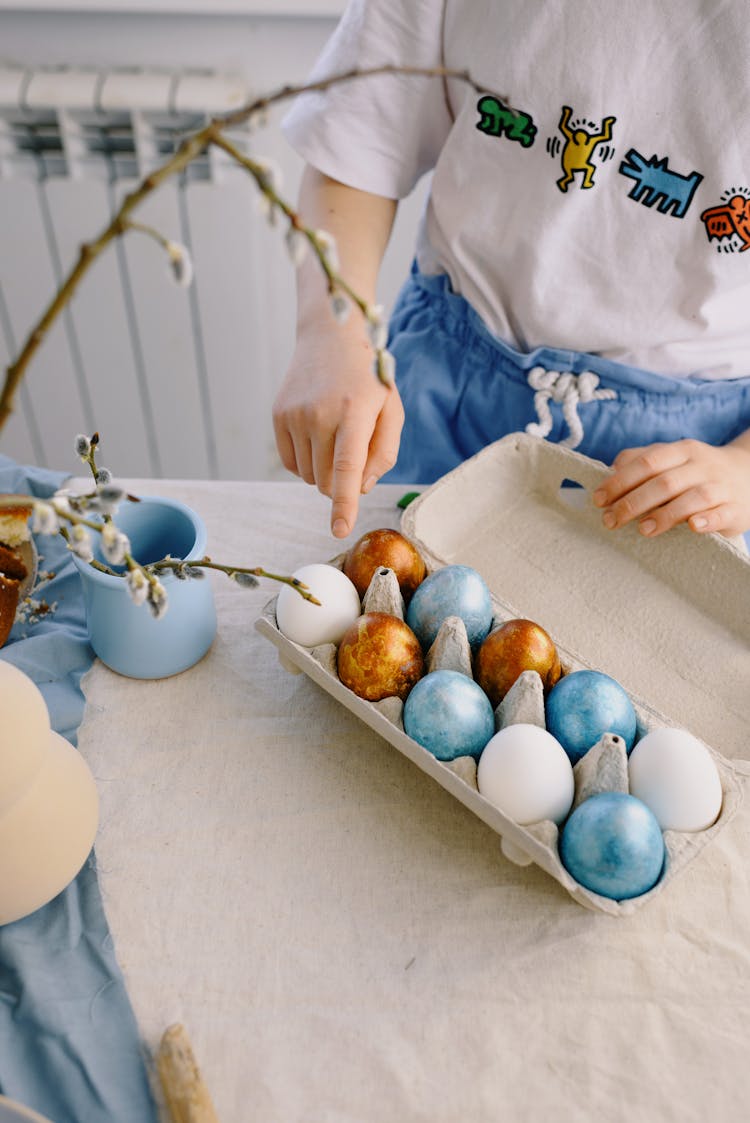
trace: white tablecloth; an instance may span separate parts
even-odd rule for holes
[[[84,682],[88,706],[78,742],[98,781],[103,815],[96,846],[102,892],[120,963],[145,1041],[152,1049],[169,1023],[185,1023],[222,1123],[532,1123],[547,1119],[697,1123],[737,1123],[748,1118],[750,1095],[750,822],[746,808],[666,891],[630,918],[616,919],[586,911],[538,867],[518,868],[501,856],[498,837],[440,787],[306,678],[282,671],[274,648],[254,630],[254,618],[278,588],[267,582],[249,593],[214,576],[220,633],[207,657],[189,672],[157,683],[124,679],[96,663]],[[326,560],[341,548],[327,535],[328,502],[306,485],[130,481],[133,490],[181,497],[205,517],[213,559],[289,572],[305,562]],[[367,528],[398,524],[400,487],[380,486],[366,499],[352,541]]]

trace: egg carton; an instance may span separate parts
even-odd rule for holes
[[[537,864],[557,881],[584,907],[617,916],[629,915],[662,891],[739,812],[750,765],[741,755],[747,742],[746,706],[750,676],[750,561],[737,547],[717,536],[698,536],[681,526],[653,541],[644,540],[632,526],[608,533],[589,495],[607,474],[606,467],[571,450],[517,433],[490,446],[427,489],[403,513],[401,530],[418,547],[430,571],[447,564],[468,564],[482,574],[492,594],[494,626],[522,616],[540,623],[556,642],[564,673],[581,669],[603,670],[626,688],[636,711],[639,737],[660,725],[687,729],[703,742],[717,765],[723,793],[722,808],[714,826],[696,833],[665,831],[666,865],[655,887],[638,897],[615,902],[577,883],[559,861],[557,826],[549,820],[521,827],[482,796],[476,786],[476,762],[470,757],[442,763],[404,732],[400,698],[371,703],[358,697],[338,680],[334,645],[306,649],[285,638],[276,625],[274,597],[265,607],[255,626],[277,646],[282,664],[290,671],[305,673],[477,815],[500,836],[504,855],[520,865]],[[621,739],[608,734],[574,766],[575,804],[600,791],[628,791],[627,759]],[[522,721],[544,726],[544,704],[540,676],[526,672],[496,710],[496,728]],[[426,660],[428,669],[447,668],[471,675],[471,657],[461,621],[446,621]],[[394,575],[380,571],[363,600],[363,611],[404,612]]]

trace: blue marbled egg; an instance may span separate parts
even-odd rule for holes
[[[468,755],[478,758],[485,746],[494,734],[494,712],[487,695],[473,680],[461,673],[449,670],[437,670],[426,675],[415,684],[404,703],[403,722],[406,733],[440,760],[445,761]]]
[[[623,737],[628,754],[633,746],[636,733],[636,714],[629,696],[616,680],[601,672],[590,670],[579,670],[563,676],[549,693],[546,706],[546,721],[548,730],[563,746],[574,764],[608,732]]]
[[[564,826],[560,842],[561,861],[570,874],[583,886],[607,898],[622,900],[638,896],[648,891],[658,881],[664,864],[665,850],[662,833],[655,817],[646,805],[633,796],[618,792],[604,792],[585,799],[572,813]]]
[[[465,624],[470,645],[474,648],[484,640],[492,625],[493,611],[489,590],[484,580],[478,572],[470,567],[461,565],[446,565],[427,576],[416,589],[408,607],[406,621],[426,651],[433,642],[443,621],[450,616],[459,616]]]

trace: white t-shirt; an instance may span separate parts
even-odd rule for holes
[[[750,86],[750,24],[746,3],[729,0],[468,0],[352,0],[315,68],[314,78],[387,63],[468,70],[483,94],[460,81],[397,75],[356,79],[298,99],[283,124],[292,146],[313,166],[348,185],[393,198],[403,198],[427,170],[435,171],[416,249],[424,272],[444,272],[496,335],[524,351],[541,345],[593,353],[660,373],[718,379],[750,376],[750,252],[750,147],[750,117],[745,96]],[[508,115],[495,95],[502,94],[520,115]]]

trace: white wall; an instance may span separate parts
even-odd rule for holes
[[[220,198],[207,183],[189,188],[186,220],[198,243],[196,289],[205,303],[202,324],[205,371],[194,371],[185,350],[190,296],[164,285],[163,264],[149,247],[128,245],[84,280],[69,317],[44,344],[30,367],[17,413],[0,436],[0,450],[22,461],[74,469],[69,451],[74,432],[101,429],[106,462],[117,474],[284,478],[273,441],[269,408],[293,347],[294,282],[278,231],[270,231],[245,203],[246,184]],[[28,66],[204,68],[241,77],[251,96],[303,80],[336,21],[343,0],[78,0],[33,0],[13,5],[0,0],[0,63]],[[0,232],[0,285],[6,298],[5,332],[0,331],[0,362],[19,344],[55,289],[51,267],[31,275],[33,252],[21,214],[33,206],[31,184],[2,183],[4,212],[21,216]],[[106,215],[97,213],[94,189],[47,181],[43,206],[58,215],[61,270],[67,269],[79,244],[98,232]],[[389,307],[408,269],[423,190],[402,205],[382,274],[380,299]],[[120,297],[115,295],[118,253],[127,253],[145,311],[140,313],[143,388],[132,365]],[[278,130],[281,108],[257,139],[255,152],[275,158],[284,171],[286,196],[295,199],[301,167]],[[244,261],[229,297],[211,278],[226,280],[227,254],[239,235],[233,223],[241,225],[254,262],[263,262],[260,284]],[[149,206],[155,221],[176,221],[176,201],[168,190]],[[137,393],[149,400],[144,421],[132,406]]]

